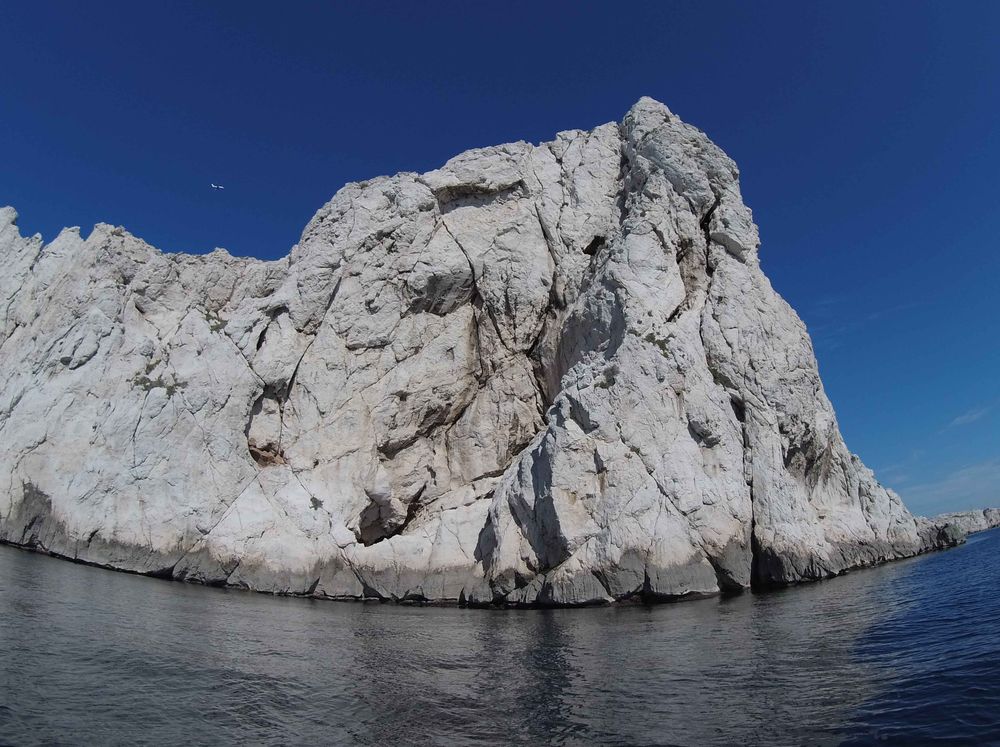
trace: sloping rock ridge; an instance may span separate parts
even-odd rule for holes
[[[933,520],[939,524],[950,524],[956,527],[966,534],[972,534],[1000,527],[1000,509],[994,508],[987,508],[961,512],[947,513],[938,516]]]
[[[68,228],[49,244],[19,235],[13,209],[0,210],[0,341],[0,540],[101,566],[182,580],[318,597],[522,605],[576,605],[633,599],[656,600],[818,579],[961,541],[954,530],[913,516],[844,445],[803,323],[771,287],[758,265],[758,230],[741,198],[736,165],[703,134],[651,99],[641,99],[620,123],[564,133],[539,146],[522,142],[470,151],[425,174],[406,173],[347,185],[314,216],[288,257],[273,263],[233,257],[220,249],[203,256],[164,254],[119,228],[99,224],[87,238]]]

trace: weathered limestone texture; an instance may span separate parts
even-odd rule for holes
[[[935,517],[934,522],[941,524],[952,524],[966,534],[971,534],[988,530],[1000,526],[1000,509],[994,508],[987,508],[968,511],[943,514]]]
[[[0,440],[0,540],[107,567],[197,582],[315,596],[519,605],[654,600],[810,580],[956,543],[961,534],[911,514],[846,447],[821,384],[807,329],[760,272],[757,228],[741,198],[736,166],[718,147],[659,103],[644,97],[619,123],[564,133],[538,147],[523,142],[469,151],[427,174],[407,173],[346,185],[316,214],[287,258],[272,263],[232,257],[221,249],[204,256],[162,253],[119,228],[99,224],[87,238],[68,228],[49,244],[18,234],[14,209],[0,210]]]

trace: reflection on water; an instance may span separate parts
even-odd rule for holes
[[[780,592],[661,606],[547,611],[489,611],[330,603],[201,588],[93,569],[5,548],[0,553],[0,741],[95,743],[431,743],[819,744],[884,739],[911,742],[938,737],[1000,738],[999,532],[991,532],[959,549]]]

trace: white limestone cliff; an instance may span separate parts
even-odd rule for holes
[[[939,524],[951,524],[966,534],[972,534],[1000,527],[1000,509],[994,508],[986,508],[967,511],[948,513],[934,517],[934,521]]]
[[[312,219],[288,257],[273,263],[234,257],[221,250],[202,256],[161,253],[119,228],[99,224],[86,239],[70,228],[50,243],[19,236],[13,209],[0,210],[0,440],[0,540],[103,566],[197,582],[326,597],[520,604],[585,604],[639,598],[648,600],[799,582],[952,544],[958,533],[912,515],[845,446],[822,386],[806,328],[759,270],[757,229],[740,195],[736,165],[705,136],[650,99],[641,99],[620,123],[564,133],[538,147],[523,142],[469,151],[427,174],[404,173],[345,186]]]

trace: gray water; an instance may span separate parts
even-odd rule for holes
[[[100,570],[0,546],[0,742],[15,744],[332,744],[795,744],[963,742],[1000,742],[1000,530],[976,536],[964,547],[779,592],[645,607],[528,611],[470,610],[324,602],[198,587]]]

